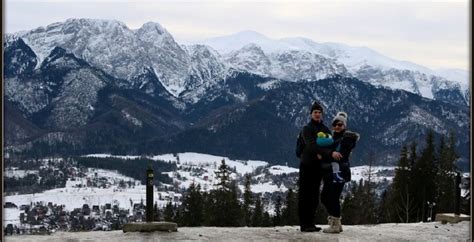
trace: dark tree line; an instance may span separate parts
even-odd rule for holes
[[[418,145],[414,142],[401,148],[400,157],[393,181],[381,194],[377,194],[374,181],[362,180],[358,182],[352,182],[347,193],[342,202],[342,218],[344,224],[370,224],[394,222],[409,222],[432,221],[437,213],[454,212],[455,180],[456,173],[461,171],[456,166],[457,155],[455,149],[456,140],[452,132],[447,138],[442,135],[436,145],[434,134],[431,130],[427,135],[423,149],[418,149]],[[171,215],[167,217],[181,226],[256,226],[260,227],[271,226],[298,225],[297,204],[297,194],[290,188],[285,197],[277,196],[273,204],[273,212],[271,216],[266,210],[260,194],[253,194],[250,189],[251,183],[251,177],[247,175],[245,179],[244,190],[241,197],[234,181],[230,178],[231,170],[223,161],[217,173],[218,181],[217,188],[209,192],[203,192],[199,185],[193,184],[186,192],[181,207],[167,206],[165,210]],[[319,206],[316,212],[315,219],[316,224],[326,224],[327,213],[323,206]],[[468,200],[463,200],[462,213],[470,214]]]
[[[423,149],[418,149],[418,145],[414,141],[409,145],[403,145],[393,181],[386,190],[379,195],[374,191],[373,184],[369,181],[352,182],[350,189],[344,199],[342,206],[342,215],[344,224],[373,224],[377,223],[433,221],[437,213],[453,213],[455,201],[455,175],[462,171],[456,166],[456,162],[459,157],[455,151],[456,139],[452,131],[447,138],[441,135],[436,145],[434,131],[428,131]],[[461,198],[461,213],[470,214],[469,198]]]
[[[462,171],[456,166],[456,162],[459,157],[455,151],[456,141],[453,131],[451,132],[446,140],[445,136],[440,137],[438,144],[436,144],[434,135],[431,130],[427,135],[424,148],[418,155],[416,143],[412,143],[409,149],[406,145],[402,147],[398,166],[394,180],[388,191],[384,220],[391,222],[407,222],[430,221],[434,220],[436,213],[453,213],[455,201],[455,182],[456,174]],[[464,206],[461,212],[470,214],[468,207]]]
[[[286,199],[283,202],[280,196],[275,204],[275,215],[270,215],[265,209],[261,194],[253,194],[250,189],[251,183],[251,177],[246,174],[244,190],[243,194],[239,194],[236,182],[231,179],[231,169],[223,160],[216,174],[217,180],[216,188],[208,192],[201,191],[200,185],[193,184],[189,187],[184,195],[181,206],[175,207],[170,203],[164,208],[164,220],[177,222],[179,226],[216,226],[233,227],[244,226],[263,227],[289,225],[294,225],[298,224],[296,194],[290,189],[287,193]]]

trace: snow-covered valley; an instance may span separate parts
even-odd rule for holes
[[[252,178],[251,189],[253,193],[270,196],[274,192],[284,193],[291,189],[296,190],[296,185],[299,169],[283,165],[276,165],[270,166],[267,161],[247,160],[232,160],[227,157],[188,152],[189,153],[165,154],[146,157],[153,160],[176,163],[178,168],[174,171],[160,172],[169,176],[172,180],[171,184],[159,182],[154,185],[154,199],[157,203],[158,207],[162,209],[170,202],[174,204],[180,204],[184,192],[192,183],[199,184],[202,191],[209,191],[216,188],[216,172],[223,159],[232,170],[231,179],[236,181],[239,189],[243,192],[244,188],[244,176],[249,173]],[[68,178],[64,187],[47,190],[40,193],[24,194],[12,194],[5,196],[5,201],[12,203],[17,207],[5,208],[5,223],[20,224],[20,213],[25,212],[21,205],[32,205],[37,203],[63,205],[66,212],[82,207],[86,204],[90,207],[97,206],[102,207],[107,204],[116,205],[132,214],[134,205],[142,203],[146,197],[145,191],[146,187],[137,179],[123,175],[117,171],[93,168],[82,168],[74,167],[77,172],[83,171],[84,175],[80,177]],[[371,180],[377,182],[390,182],[393,177],[395,167],[376,166],[370,168]],[[353,182],[369,178],[369,166],[351,167]],[[82,157],[92,157],[105,159],[110,157],[117,158],[132,162],[140,156],[125,156],[105,154],[89,154]],[[39,171],[29,170],[19,170],[11,167],[6,169],[7,176],[19,176],[31,173],[37,174]],[[273,205],[270,201],[264,208],[273,215]],[[62,158],[56,158],[52,160],[62,160]]]

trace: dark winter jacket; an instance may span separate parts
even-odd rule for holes
[[[316,144],[317,133],[319,132],[330,133],[330,130],[324,125],[322,121],[318,123],[312,119],[307,125],[306,124],[303,128],[302,134],[304,142],[304,148],[301,157],[301,162],[307,164],[312,164],[320,166],[321,160],[317,160],[317,154],[320,154],[323,158],[323,160],[327,160],[331,159],[331,155],[332,151],[331,149],[325,147],[321,147]]]
[[[337,161],[333,159],[325,160],[323,159],[322,167],[324,171],[332,171],[332,167],[330,163],[333,162],[338,162],[340,167],[341,175],[346,181],[350,181],[351,172],[350,171],[350,163],[349,159],[352,149],[354,149],[359,138],[359,134],[351,131],[342,130],[344,131],[338,133],[334,132],[333,134],[334,144],[330,147],[332,151],[338,151],[343,156],[341,160]]]

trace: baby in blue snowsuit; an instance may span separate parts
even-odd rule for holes
[[[322,132],[318,132],[317,135],[316,142],[318,146],[323,147],[328,147],[332,145],[333,145],[334,141],[331,134],[329,134]],[[338,162],[332,161],[334,162],[331,162],[333,177],[333,182],[336,183],[343,183],[345,182],[344,178],[341,177],[341,174]],[[339,151],[340,146],[336,147],[336,151]]]

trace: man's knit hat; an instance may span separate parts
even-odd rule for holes
[[[339,121],[340,122],[342,122],[347,128],[347,115],[348,117],[347,113],[343,112],[338,112],[334,118],[333,119],[332,124],[333,124]]]
[[[314,101],[311,107],[310,113],[311,113],[315,110],[321,110],[319,111],[323,112],[323,107],[316,101]]]

